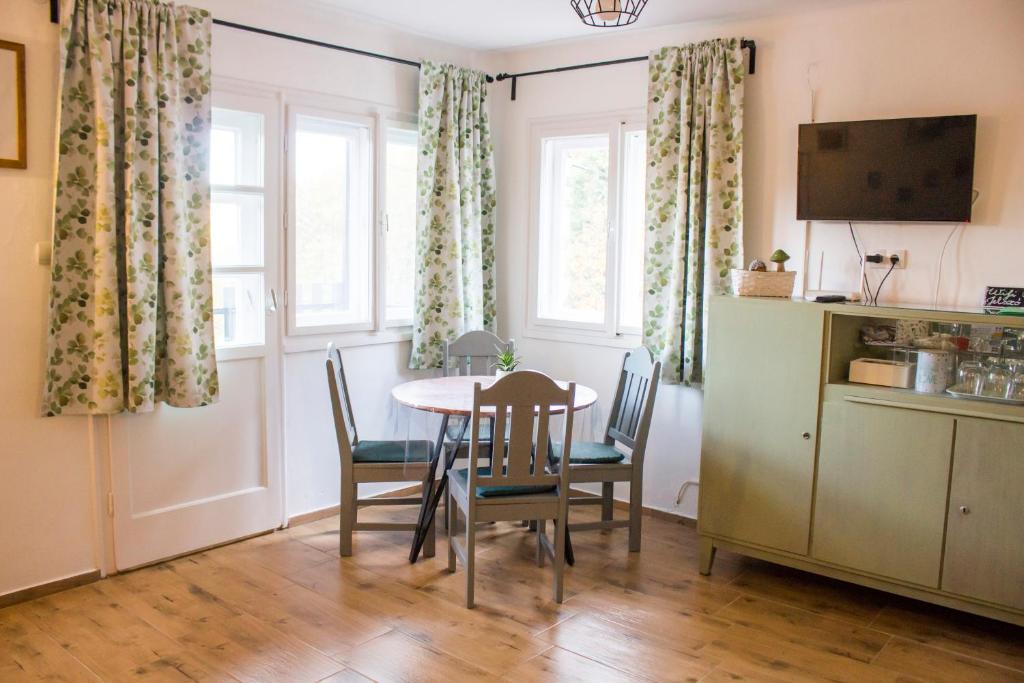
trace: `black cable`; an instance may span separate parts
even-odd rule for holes
[[[851,221],[848,221],[849,229],[851,237],[858,255],[858,262],[860,266],[864,267],[864,257],[858,244],[854,228]],[[867,305],[873,305],[873,300],[870,285],[865,272],[860,288],[866,290],[868,299],[867,301]]]
[[[887,272],[881,281],[876,289],[873,300],[873,305],[877,307],[878,296],[879,296],[886,281],[889,276],[893,271],[898,263],[898,260],[892,260],[890,268]]]

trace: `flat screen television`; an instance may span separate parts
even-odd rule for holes
[[[935,117],[806,124],[799,127],[798,216],[799,220],[899,222],[969,222],[971,217],[977,115]]]

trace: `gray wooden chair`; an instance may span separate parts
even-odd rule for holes
[[[340,351],[328,343],[326,367],[341,466],[340,556],[352,555],[352,537],[354,531],[372,530],[381,531],[415,531],[416,523],[371,523],[358,521],[358,507],[381,505],[398,505],[421,506],[422,497],[382,498],[358,498],[358,485],[362,483],[415,482],[431,487],[433,482],[426,482],[429,470],[429,461],[433,451],[433,444],[427,440],[361,441],[358,435]],[[433,520],[424,544],[424,556],[433,557],[435,553],[435,532]]]
[[[479,330],[467,332],[453,341],[444,341],[442,370],[444,376],[465,375],[494,375],[495,371],[493,366],[500,351],[515,352],[515,340],[504,341],[492,333]]]
[[[571,484],[602,483],[601,497],[573,496],[569,505],[601,505],[601,521],[569,524],[570,530],[584,530],[629,527],[629,550],[634,553],[641,549],[643,464],[661,369],[661,361],[655,362],[648,348],[638,347],[625,354],[603,442],[581,442],[576,444],[569,455]],[[614,520],[614,482],[630,482],[629,520]],[[554,444],[554,460],[562,456],[559,444]]]
[[[551,414],[556,410],[574,405],[575,384],[571,382],[565,390],[544,374],[532,371],[520,371],[500,379],[488,389],[482,389],[478,382],[475,387],[469,451],[469,469],[452,470],[449,477],[448,526],[448,571],[455,572],[457,558],[466,567],[466,605],[470,608],[474,606],[475,541],[477,523],[496,521],[540,520],[537,526],[537,563],[543,567],[545,554],[552,559],[554,570],[554,600],[559,603],[563,600],[568,504],[568,468],[562,467],[552,471],[546,465],[544,457],[533,458],[534,452],[544,453],[549,439]],[[509,440],[498,442],[491,467],[480,467],[480,425],[485,413],[493,409],[496,433],[504,433],[508,424]],[[567,410],[565,416],[561,444],[561,451],[572,458],[571,442],[573,411]],[[456,533],[459,511],[465,518],[465,542],[460,542]],[[554,520],[554,542],[547,537],[544,522],[549,519]]]

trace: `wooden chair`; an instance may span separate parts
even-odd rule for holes
[[[445,377],[456,375],[494,375],[495,371],[493,366],[500,351],[515,352],[515,340],[504,341],[492,333],[480,330],[465,333],[453,341],[444,341],[442,370]]]
[[[340,351],[328,343],[326,367],[341,466],[340,556],[352,556],[352,532],[365,530],[388,531],[412,531],[416,529],[416,523],[376,523],[358,522],[358,507],[385,505],[399,505],[420,506],[423,500],[420,496],[396,498],[358,498],[359,483],[414,482],[433,487],[433,482],[426,482],[433,443],[427,440],[361,441],[358,436]],[[424,545],[424,556],[433,557],[435,553],[435,534],[433,520]]]
[[[602,483],[601,497],[576,496],[570,497],[570,505],[602,505],[601,521],[569,524],[570,530],[584,530],[629,527],[629,551],[638,552],[641,547],[643,463],[662,364],[655,361],[646,347],[638,347],[625,354],[603,442],[580,442],[574,446],[569,456],[571,484]],[[630,482],[629,520],[614,520],[614,482]],[[559,444],[554,444],[554,457],[557,461],[561,456]],[[622,452],[622,448],[630,450],[628,456]]]
[[[552,412],[574,405],[575,384],[571,382],[565,390],[544,374],[532,371],[519,371],[499,380],[487,389],[475,386],[470,440],[468,469],[454,470],[449,475],[448,528],[448,571],[455,572],[457,557],[466,568],[466,607],[474,606],[475,540],[477,523],[495,521],[541,520],[537,526],[537,563],[543,567],[545,554],[552,558],[554,570],[554,600],[560,603],[563,598],[564,574],[568,509],[568,468],[547,469],[544,456],[534,458],[533,453],[546,453]],[[485,407],[494,409],[496,433],[504,433],[508,423],[509,440],[496,444],[492,467],[480,467],[480,427]],[[572,409],[565,413],[560,451],[571,457]],[[457,538],[458,514],[461,510],[466,521],[464,545]],[[554,542],[547,538],[544,520],[554,520]],[[536,442],[533,436],[536,422]]]

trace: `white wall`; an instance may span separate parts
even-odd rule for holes
[[[809,120],[808,70],[817,87],[817,121],[970,113],[979,114],[975,185],[981,192],[971,225],[949,246],[941,303],[977,306],[985,284],[1024,285],[1024,155],[1024,71],[1024,3],[1014,0],[887,0],[775,17],[654,29],[508,52],[494,57],[504,71],[513,72],[642,55],[653,49],[717,37],[742,36],[757,40],[757,74],[748,79],[745,124],[745,244],[748,258],[766,256],[779,246],[791,254],[802,269],[804,224],[795,220],[797,125]],[[539,117],[585,114],[646,107],[646,66],[644,62],[521,79],[518,85],[518,102],[508,102],[508,86],[492,89],[492,104],[502,101],[498,156],[500,230],[499,309],[504,327],[517,338],[528,365],[600,388],[605,412],[621,350],[531,339],[526,336],[526,283],[529,216],[529,123]],[[665,386],[660,393],[645,472],[645,504],[695,515],[697,492],[691,489],[680,508],[675,507],[675,494],[683,481],[698,478],[701,394],[693,390]],[[857,228],[868,249],[908,249],[908,268],[891,276],[881,301],[930,302],[936,272],[934,264],[951,225],[870,225]],[[845,224],[823,224],[812,227],[812,264],[824,250],[826,267],[836,271],[822,280],[825,287],[856,289],[857,262]]]
[[[57,65],[56,28],[49,24],[48,3],[41,0],[17,0],[13,8],[5,2],[0,38],[26,44],[28,136],[28,170],[0,169],[0,300],[5,322],[0,327],[0,498],[0,594],[94,569],[88,417],[54,419],[40,417],[48,302],[49,270],[34,261],[34,244],[50,239],[54,111],[56,107],[55,77]]]

